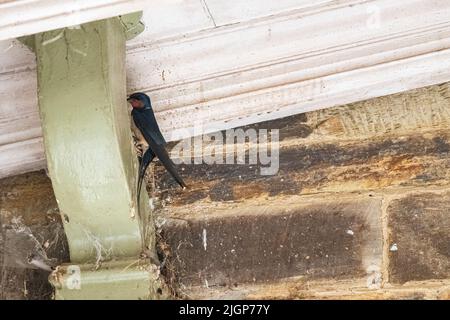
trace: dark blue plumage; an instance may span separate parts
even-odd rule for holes
[[[130,101],[133,106],[132,114],[133,120],[136,126],[141,132],[150,147],[147,150],[139,160],[140,160],[137,191],[138,203],[144,175],[147,168],[156,155],[160,160],[166,169],[183,189],[186,185],[178,173],[165,148],[166,142],[161,133],[152,109],[150,99],[146,94],[138,92],[129,96],[128,101]],[[136,100],[142,102],[137,104]]]
[[[166,145],[166,141],[161,133],[154,114],[151,104],[150,98],[146,94],[142,93],[134,93],[127,99],[134,99],[144,102],[144,108],[133,108],[132,113],[131,113],[136,125],[143,134],[145,133],[143,132],[144,129],[151,139],[160,145]],[[139,125],[135,122],[139,122],[142,126],[142,128],[138,126]],[[145,139],[147,139],[144,134]]]

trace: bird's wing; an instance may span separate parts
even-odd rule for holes
[[[158,143],[158,138],[155,139],[155,131],[149,126],[152,125],[148,123],[148,117],[145,117],[145,114],[137,112],[133,114],[133,118],[137,127],[139,128],[153,153],[157,156],[162,163],[166,169],[183,189],[186,185],[181,177],[178,173],[164,146],[164,145]]]
[[[164,145],[166,145],[166,142],[162,134],[158,125],[152,109],[147,109],[140,113],[140,115],[143,119],[147,129],[152,136],[156,143]]]
[[[145,174],[147,168],[153,159],[154,159],[155,155],[152,151],[149,147],[140,159],[139,164],[138,180],[137,191],[137,203],[139,207],[140,201],[140,197],[141,189]]]
[[[163,164],[166,169],[172,176],[176,181],[182,188],[186,188],[187,187],[180,175],[178,173],[175,167],[166,150],[163,146],[156,144],[155,149],[152,148],[150,142],[149,144],[152,149],[152,150]]]

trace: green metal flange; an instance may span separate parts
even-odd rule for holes
[[[142,16],[142,12],[137,12],[133,13],[120,16],[119,17],[120,22],[121,22],[124,29],[126,40],[130,40],[132,39],[144,31],[145,27],[145,26],[141,21]]]
[[[55,298],[59,300],[70,300],[79,299],[81,295],[83,299],[95,300],[102,299],[119,299],[134,300],[157,299],[164,299],[168,298],[166,291],[156,285],[159,281],[157,267],[143,260],[122,260],[120,261],[111,261],[102,266],[101,271],[95,270],[95,265],[84,264],[81,267],[77,265],[66,265],[58,267],[50,276],[50,282],[55,288]]]

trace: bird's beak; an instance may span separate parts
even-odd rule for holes
[[[130,101],[132,99],[129,97],[127,97],[127,101]]]

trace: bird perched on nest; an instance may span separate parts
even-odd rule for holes
[[[130,95],[127,100],[133,108],[131,113],[134,123],[139,130],[148,145],[148,149],[139,157],[139,166],[137,192],[137,199],[139,204],[139,200],[141,188],[146,169],[154,158],[158,157],[166,169],[180,186],[184,189],[187,187],[183,180],[177,171],[165,148],[166,142],[159,129],[151,104],[150,98],[144,93],[138,92]]]

